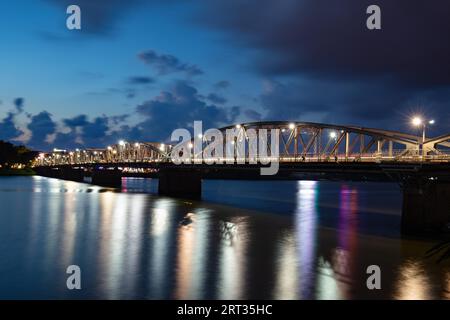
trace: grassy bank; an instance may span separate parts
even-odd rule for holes
[[[6,168],[2,168],[1,170],[0,168],[0,176],[31,176],[36,174],[31,168],[17,169]]]

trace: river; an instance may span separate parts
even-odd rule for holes
[[[116,190],[85,184],[35,176],[31,177],[0,177],[0,299],[7,299],[450,299],[450,269],[449,262],[438,264],[424,254],[435,242],[401,238],[400,227],[402,194],[398,185],[382,183],[351,183],[300,181],[253,182],[247,181],[204,181],[202,202],[156,196],[157,180],[124,178],[122,189]],[[379,266],[381,273],[381,290],[368,290],[367,285],[367,268],[370,264]],[[81,271],[81,290],[67,290],[68,265],[78,265]]]

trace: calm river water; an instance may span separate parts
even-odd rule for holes
[[[144,179],[124,179],[122,190],[113,190],[85,184],[40,177],[1,177],[0,182],[0,298],[5,299],[220,299],[373,299],[450,299],[450,266],[425,258],[424,253],[435,243],[401,238],[399,232],[402,197],[399,187],[394,184],[294,181],[270,182],[203,181],[203,201],[199,202],[155,196],[157,181]],[[81,269],[82,290],[68,290],[66,286],[66,267],[77,264]],[[381,268],[381,290],[368,290],[366,268],[374,264]]]

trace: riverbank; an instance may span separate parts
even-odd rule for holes
[[[30,168],[19,169],[3,168],[1,169],[0,170],[0,176],[31,176],[36,174],[36,172]]]

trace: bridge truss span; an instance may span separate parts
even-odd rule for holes
[[[273,134],[273,130],[277,130],[280,162],[303,161],[313,161],[317,162],[330,161],[421,161],[425,160],[434,161],[448,161],[450,157],[450,143],[446,142],[450,136],[442,137],[438,140],[431,139],[429,144],[422,144],[421,137],[394,131],[376,129],[351,126],[335,125],[305,122],[290,122],[279,121],[275,122],[255,122],[226,127],[221,129],[225,134],[227,130],[237,131],[237,139],[247,139],[246,132],[251,129],[258,131],[265,128],[269,135]],[[250,145],[246,149],[245,159],[249,156]],[[271,149],[270,138],[267,140],[267,149]]]
[[[232,139],[231,160],[241,164],[255,161],[267,160],[283,162],[436,162],[450,162],[450,134],[428,139],[424,142],[421,137],[402,132],[346,125],[340,125],[304,122],[272,121],[270,122],[254,122],[238,124],[219,129],[224,138],[223,154],[220,159],[216,159],[216,163],[230,163],[228,139]],[[78,149],[71,151],[56,149],[52,152],[40,154],[35,161],[35,166],[75,165],[80,164],[125,163],[129,162],[142,163],[164,163],[171,162],[171,155],[174,145],[160,142],[133,142],[119,141],[117,144],[95,149]],[[214,142],[202,134],[192,139],[187,151],[194,164],[203,162],[201,155]],[[267,149],[270,154],[260,155],[260,145],[252,143],[249,132],[267,132]],[[275,138],[278,152],[272,152],[273,142]],[[198,143],[202,148],[192,147]],[[256,154],[259,159],[250,159]],[[256,153],[250,151],[256,147]]]

